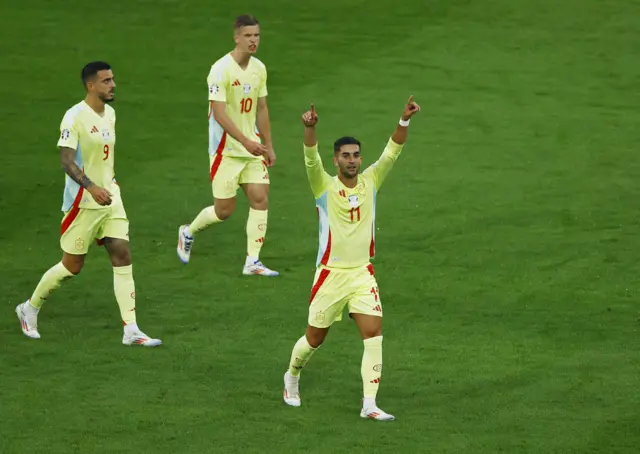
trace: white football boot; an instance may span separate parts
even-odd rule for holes
[[[297,377],[292,376],[288,370],[284,376],[284,390],[283,394],[284,402],[291,406],[297,407],[301,406],[301,402],[299,390],[299,376]]]
[[[192,236],[187,236],[188,225],[183,225],[179,227],[179,230],[177,252],[179,258],[183,264],[189,263],[191,250],[194,239]]]
[[[147,347],[155,347],[161,345],[162,341],[159,339],[155,339],[151,338],[144,333],[136,326],[126,325],[124,333],[122,343],[129,346],[132,345],[141,345]]]
[[[22,331],[27,337],[34,339],[40,339],[41,337],[37,329],[37,318],[38,310],[32,307],[27,307],[24,305],[30,304],[30,300],[28,300],[24,303],[20,304],[16,307],[15,311],[19,319]]]
[[[363,399],[363,406],[360,414],[361,418],[369,419],[373,419],[379,421],[388,421],[395,420],[395,416],[389,414],[378,408],[374,400],[373,403],[368,403],[368,406],[365,408]]]
[[[270,277],[274,277],[280,274],[276,271],[272,270],[263,265],[259,260],[254,261],[253,263],[249,262],[245,263],[243,270],[243,275],[258,275]]]

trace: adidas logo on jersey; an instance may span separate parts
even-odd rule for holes
[[[240,81],[236,79],[233,83],[232,86],[239,86],[241,85]]]
[[[95,133],[99,132],[97,127],[94,125],[90,131],[90,133]]]

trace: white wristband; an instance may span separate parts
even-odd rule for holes
[[[408,127],[410,122],[410,119],[405,121],[401,117],[398,124],[403,127]]]

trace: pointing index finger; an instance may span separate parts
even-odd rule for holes
[[[411,104],[413,101],[413,95],[410,95],[408,102],[408,104]]]
[[[315,107],[313,103],[311,103],[311,113],[314,114],[315,114]]]

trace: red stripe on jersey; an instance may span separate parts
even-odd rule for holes
[[[227,133],[224,132],[219,145],[216,151],[216,156],[212,164],[210,171],[210,180],[213,181],[216,174],[221,163],[223,151],[225,146]]]
[[[321,260],[321,264],[326,265],[327,265],[330,256],[331,248],[331,230],[329,229],[328,239],[326,249],[324,254]]]
[[[368,270],[372,276],[376,273],[374,273],[374,268],[372,264],[368,264],[367,267]]]
[[[375,254],[375,244],[373,234],[372,235],[372,236],[370,244],[370,252],[369,250],[370,257],[373,257]]]
[[[80,210],[79,205],[83,195],[84,189],[83,187],[80,187],[78,192],[74,200],[72,207],[67,215],[64,219],[61,226],[61,236],[66,232],[73,222],[78,215]]]
[[[310,304],[312,303],[314,298],[326,279],[330,273],[330,270],[326,269],[322,269],[318,278],[312,289],[310,299]]]

